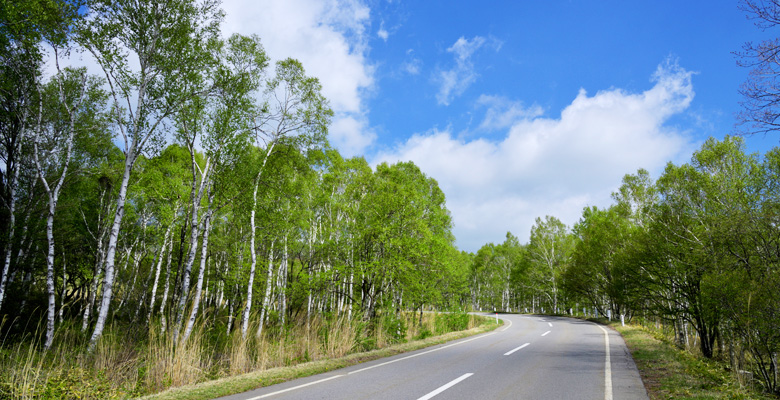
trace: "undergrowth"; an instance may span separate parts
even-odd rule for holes
[[[619,322],[611,325],[620,332],[630,350],[651,399],[778,399],[760,392],[760,388],[753,382],[741,381],[736,371],[732,370],[727,362],[704,358],[684,349],[678,348],[667,334],[660,330],[636,325],[621,326]]]
[[[348,319],[344,316],[312,318],[308,323],[299,320],[285,327],[266,327],[260,337],[256,336],[257,324],[249,327],[245,338],[237,328],[227,333],[225,325],[215,324],[207,312],[185,343],[175,342],[172,330],[162,330],[159,323],[154,322],[146,329],[118,323],[108,326],[92,352],[87,350],[88,335],[75,324],[65,323],[57,328],[53,347],[48,351],[42,351],[43,339],[39,332],[9,342],[3,341],[0,346],[0,399],[116,399],[141,396],[180,386],[277,367],[291,366],[310,361],[337,358],[352,353],[376,349],[403,342],[471,328],[477,325],[475,317],[464,313],[442,314],[424,313],[420,324],[420,313],[392,313],[368,322],[358,317]]]

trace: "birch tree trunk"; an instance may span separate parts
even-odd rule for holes
[[[249,322],[249,317],[251,309],[254,279],[257,259],[256,248],[256,221],[257,193],[259,184],[259,180],[256,179],[253,194],[253,206],[250,215],[250,227],[251,231],[250,250],[251,261],[247,290],[246,304],[243,312],[242,321],[242,338],[246,338]],[[231,310],[233,306],[231,303]]]
[[[170,285],[170,272],[172,259],[173,247],[173,237],[171,237],[169,243],[169,247],[168,255],[166,263],[166,271],[163,296],[160,304],[160,308],[159,313],[161,317],[161,332],[165,332],[166,329],[167,319],[165,312],[165,308],[167,304],[168,297]]]
[[[202,172],[195,159],[195,150],[192,144],[188,144],[191,156],[192,170],[193,179],[191,190],[191,220],[190,243],[188,255],[182,273],[182,283],[176,315],[176,319],[174,327],[174,341],[178,340],[178,335],[181,330],[186,303],[189,293],[192,267],[196,258],[198,238],[200,234],[200,228],[199,217],[200,203],[205,192],[210,173],[210,159],[207,159],[205,168]],[[198,184],[198,172],[200,172],[200,181]]]
[[[205,271],[207,266],[207,252],[209,235],[211,228],[211,223],[210,225],[212,214],[211,203],[213,199],[213,195],[210,195],[209,203],[209,207],[206,213],[205,217],[201,250],[200,269],[195,294],[193,301],[192,310],[190,314],[189,319],[182,337],[181,342],[182,343],[186,342],[193,329],[195,320],[198,313]]]
[[[264,323],[266,315],[270,300],[273,274],[273,259],[274,241],[272,241],[271,246],[269,252],[268,262],[267,277],[265,291],[259,322],[258,329],[256,335],[257,337],[261,337]]]
[[[280,314],[280,323],[283,328],[285,324],[286,308],[286,295],[287,273],[287,265],[288,261],[287,250],[287,236],[285,233],[284,240],[283,251],[281,255],[282,257],[279,267],[279,272],[277,278],[277,287],[279,291],[280,306],[279,316]]]
[[[86,331],[88,327],[90,314],[94,306],[98,291],[100,278],[102,273],[102,268],[105,258],[105,247],[104,242],[108,231],[103,224],[103,216],[102,211],[98,215],[98,233],[97,237],[93,236],[96,241],[96,250],[95,263],[91,289],[89,295],[87,304],[84,311],[82,323],[82,332]],[[100,198],[101,210],[103,210],[103,202],[105,199],[107,191],[103,191]]]
[[[9,212],[9,220],[7,236],[7,242],[5,246],[5,256],[3,264],[2,275],[0,275],[0,310],[6,294],[6,288],[10,267],[12,260],[12,245],[14,241],[15,229],[16,195],[16,190],[19,182],[20,164],[19,158],[21,157],[22,145],[24,141],[27,130],[22,124],[13,147],[13,155],[7,154],[8,159],[6,165],[6,172],[11,169],[11,179],[6,184],[9,189],[9,200],[7,205]],[[26,114],[20,117],[21,122],[26,120]]]
[[[251,311],[252,301],[252,292],[257,260],[256,247],[256,223],[257,195],[261,176],[267,162],[276,144],[276,139],[270,142],[262,164],[254,180],[253,197],[253,205],[250,216],[251,239],[250,244],[251,264],[250,268],[249,281],[247,287],[247,294],[246,305],[243,313],[242,324],[242,337],[246,337],[249,321],[249,315]]]
[[[39,101],[38,124],[33,144],[33,156],[38,176],[47,194],[48,200],[48,209],[46,225],[46,232],[48,248],[47,255],[47,287],[48,297],[46,337],[44,346],[44,350],[49,350],[52,344],[54,331],[55,306],[54,269],[55,246],[53,234],[53,224],[57,201],[67,173],[72,151],[75,133],[76,109],[80,108],[86,89],[86,73],[81,73],[81,93],[72,108],[66,101],[63,82],[62,72],[59,71],[58,83],[59,89],[59,100],[66,109],[69,117],[68,126],[68,135],[65,142],[65,156],[55,161],[50,164],[63,168],[52,189],[46,178],[41,164],[38,144],[43,128],[42,122],[43,114],[43,96],[39,89]],[[57,52],[55,48],[55,61]],[[57,62],[58,71],[59,66]]]
[[[155,270],[155,275],[148,308],[146,320],[147,325],[150,322],[156,299],[156,294],[163,261],[163,258],[169,239],[172,243],[172,238],[170,238],[172,230],[175,224],[175,216],[178,212],[178,203],[174,212],[174,218],[169,226],[166,230],[158,258]]]
[[[125,204],[130,175],[135,161],[134,157],[129,157],[130,154],[135,153],[133,148],[128,153],[125,162],[125,166],[117,200],[117,206],[115,215],[110,232],[106,255],[105,272],[103,284],[103,291],[99,307],[97,320],[90,341],[89,349],[93,349],[97,341],[103,332],[108,314],[113,292],[115,261],[116,248],[121,224],[125,210]]]

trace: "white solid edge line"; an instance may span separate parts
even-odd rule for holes
[[[511,320],[507,320],[509,323],[510,324],[506,326],[501,329],[500,331],[506,331],[510,326],[511,328],[512,322]]]
[[[606,355],[605,360],[605,400],[613,400],[612,385],[611,362],[610,355],[609,338],[609,334],[607,330],[601,326],[597,325],[604,333],[605,341],[605,351]]]
[[[346,375],[336,375],[316,381],[285,389],[263,395],[250,398],[245,400],[255,400],[265,398],[279,394],[302,388],[308,386],[320,383],[340,377],[345,376]]]
[[[446,384],[418,399],[419,400],[426,400],[430,399],[446,390],[451,387],[473,375],[473,373],[467,373],[463,375]]]
[[[551,332],[552,331],[546,331],[546,332],[541,335],[541,336],[545,336]]]
[[[423,352],[400,358],[375,365],[367,367],[354,371],[349,372],[347,375],[349,375],[361,372],[390,364],[412,358],[440,350],[472,341],[483,338],[496,333],[495,331],[489,333],[466,340],[437,348]]]
[[[526,343],[504,354],[506,356],[510,355],[515,352],[529,345],[530,345],[530,343]]]

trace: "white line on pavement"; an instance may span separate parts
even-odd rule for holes
[[[274,392],[259,396],[253,397],[246,400],[256,400],[276,395],[312,385],[324,382],[333,379],[344,376],[346,375],[336,375],[316,381],[285,389]]]
[[[613,400],[612,389],[611,363],[610,357],[609,335],[607,330],[601,326],[597,325],[604,333],[605,341],[605,350],[606,354],[605,361],[605,400]]]
[[[552,323],[548,322],[548,324],[551,328],[553,326]]]
[[[441,350],[450,347],[458,345],[482,338],[489,336],[496,333],[495,331],[488,333],[483,335],[459,342],[430,350],[423,352],[400,358],[371,366],[354,371],[349,372],[347,375],[349,375],[361,372],[400,361],[416,357],[422,355]]]
[[[419,400],[426,400],[430,399],[446,390],[451,387],[473,375],[473,373],[467,373],[446,384],[418,399]]]
[[[545,336],[551,332],[552,331],[546,331],[546,332],[541,335],[541,336]]]
[[[506,356],[510,355],[515,352],[529,345],[530,345],[530,343],[526,343],[504,354]]]
[[[500,331],[506,331],[510,326],[511,328],[512,322],[511,320],[507,320],[509,323],[510,324],[506,326],[501,329]]]

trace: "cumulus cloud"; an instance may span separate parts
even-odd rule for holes
[[[446,51],[454,55],[455,64],[451,69],[438,71],[433,78],[435,82],[439,85],[439,90],[436,96],[438,104],[447,106],[454,98],[461,95],[468,87],[475,82],[478,76],[472,58],[473,54],[488,42],[496,51],[500,50],[502,43],[497,40],[492,38],[489,40],[480,36],[476,36],[470,40],[461,37]]]
[[[521,102],[513,101],[507,97],[486,95],[482,94],[477,101],[477,105],[486,108],[485,116],[479,127],[481,129],[490,131],[508,128],[514,123],[519,120],[538,117],[543,115],[544,111],[541,106],[535,105],[529,108],[524,107]]]
[[[369,146],[376,138],[376,134],[369,126],[367,119],[361,116],[347,114],[343,115],[336,115],[331,124],[329,132],[329,138],[331,145],[339,149],[342,156],[347,157],[359,156],[363,154],[363,150]]]
[[[654,74],[652,88],[640,93],[630,93],[620,89],[605,90],[589,96],[583,89],[557,118],[542,117],[538,108],[525,109],[502,98],[484,96],[480,101],[488,106],[498,104],[497,112],[489,107],[483,124],[494,127],[505,126],[505,135],[501,140],[493,141],[482,138],[469,141],[458,139],[452,132],[435,130],[414,136],[394,150],[378,155],[374,162],[412,160],[427,174],[437,180],[447,196],[449,208],[452,212],[458,245],[465,250],[474,251],[487,241],[502,241],[506,231],[511,231],[525,241],[536,216],[554,215],[570,225],[578,221],[583,207],[590,205],[605,206],[610,204],[610,195],[619,185],[623,175],[645,168],[658,174],[667,161],[677,161],[690,154],[694,147],[688,134],[666,124],[669,118],[686,110],[694,97],[691,73],[672,63],[664,63]]]
[[[258,35],[270,57],[275,61],[290,57],[300,60],[309,75],[317,77],[323,85],[323,92],[337,116],[331,129],[331,140],[340,150],[361,151],[373,142],[375,135],[370,131],[363,115],[367,112],[364,97],[374,86],[374,67],[368,59],[369,19],[369,8],[357,0],[288,0],[284,1],[262,0],[225,0],[222,5],[226,13],[223,31],[226,36],[235,33]]]

